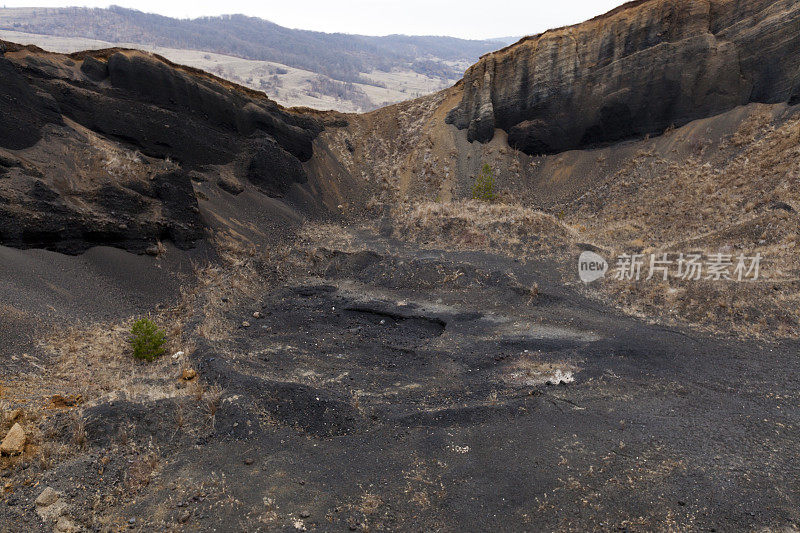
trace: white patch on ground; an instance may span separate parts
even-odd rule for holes
[[[501,375],[501,379],[510,385],[535,387],[548,384],[553,385],[567,384],[575,382],[574,374],[578,369],[566,363],[561,364],[557,363],[541,362],[531,358],[527,358],[521,360],[506,368]]]
[[[586,330],[517,320],[512,317],[490,313],[486,313],[482,319],[498,324],[496,334],[506,337],[513,337],[540,340],[559,340],[583,342],[592,342],[603,339],[597,333]]]
[[[469,453],[471,447],[467,446],[463,446],[452,444],[448,446],[448,449],[456,453],[463,454]]]
[[[564,340],[570,340],[586,342],[592,342],[602,339],[598,335],[589,331],[539,324],[535,324],[523,329],[520,334],[533,339]]]
[[[575,381],[574,376],[572,371],[563,371],[560,369],[556,369],[552,376],[548,379],[547,383],[554,385],[564,384],[571,383]]]

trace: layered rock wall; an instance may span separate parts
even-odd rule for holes
[[[240,183],[229,190],[242,191],[242,184],[248,182],[267,196],[282,197],[295,187],[309,182],[303,163],[312,159],[314,140],[324,127],[319,114],[284,109],[261,94],[146,53],[117,49],[62,55],[5,42],[7,53],[0,57],[0,245],[22,248],[44,248],[73,255],[97,245],[114,246],[142,254],[160,241],[170,241],[180,248],[190,248],[204,237],[205,225],[192,182],[217,181],[222,169]]]
[[[800,3],[791,0],[649,0],[632,2],[596,19],[528,38],[483,58],[467,71],[463,79],[463,96],[459,105],[448,114],[448,122],[467,130],[469,141],[491,141],[496,127],[507,131],[510,145],[529,154],[550,153],[656,133],[751,102],[800,101]]]

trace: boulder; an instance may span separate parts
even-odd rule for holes
[[[54,533],[79,533],[84,531],[82,527],[77,524],[72,520],[66,516],[62,516],[58,518],[58,519],[56,524],[54,528]]]
[[[60,497],[59,493],[50,487],[47,487],[37,498],[35,501],[36,507],[47,507],[55,503]]]
[[[16,421],[23,416],[23,412],[21,408],[17,408],[10,411],[6,412],[4,417],[6,422],[11,423]]]
[[[7,455],[17,455],[23,452],[27,437],[22,427],[19,423],[15,423],[5,437],[0,445],[0,452]]]
[[[66,511],[67,505],[62,496],[62,494],[48,486],[37,498],[35,502],[36,507],[36,511],[40,518],[46,523],[51,523],[60,520]]]

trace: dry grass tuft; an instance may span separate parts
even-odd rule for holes
[[[76,410],[70,413],[70,421],[72,433],[72,443],[79,449],[84,449],[87,442],[85,420],[83,414]]]
[[[216,415],[220,406],[222,398],[224,394],[224,389],[217,385],[214,385],[207,390],[203,396],[203,404],[206,412],[209,425],[212,429],[215,427]]]
[[[159,458],[156,452],[151,451],[147,454],[134,460],[126,472],[125,485],[130,490],[138,490],[147,486],[153,478],[159,467]]]

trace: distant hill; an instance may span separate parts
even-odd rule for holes
[[[139,43],[170,48],[200,50],[255,60],[274,62],[318,73],[338,81],[370,84],[374,81],[362,74],[376,71],[389,72],[396,69],[405,70],[441,79],[459,79],[465,65],[471,64],[485,53],[498,48],[497,41],[476,41],[445,37],[423,37],[396,35],[381,37],[326,33],[286,28],[262,19],[240,15],[230,15],[183,20],[113,6],[106,9],[76,8],[21,8],[0,10],[0,29],[56,36],[88,38],[111,42]]]
[[[489,42],[501,44],[503,46],[507,46],[515,43],[522,39],[524,36],[520,35],[518,36],[510,36],[493,38],[488,40]]]

